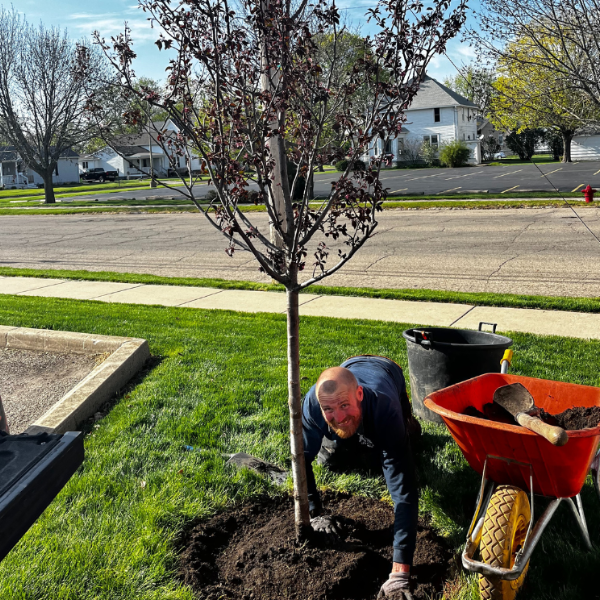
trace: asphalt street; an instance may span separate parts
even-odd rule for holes
[[[593,187],[600,187],[600,161],[587,161],[577,163],[533,165],[534,164],[471,167],[456,169],[439,168],[402,170],[398,169],[382,171],[381,180],[391,195],[423,194],[427,195],[478,192],[503,193],[541,191],[554,191],[555,188],[562,192],[578,191],[589,184]],[[180,186],[170,189],[161,188],[126,191],[116,191],[109,194],[93,194],[73,198],[74,201],[149,198],[179,198]],[[316,173],[314,189],[316,196],[327,196],[331,189],[331,183],[338,179],[339,172]],[[210,188],[203,182],[197,188],[199,196],[204,196]]]
[[[571,296],[600,296],[600,245],[569,209],[544,209],[384,211],[376,234],[344,268],[323,282],[329,285],[384,288],[416,288]],[[146,273],[168,276],[213,277],[242,280],[267,281],[251,255],[237,251],[230,259],[225,252],[227,242],[198,214],[147,215],[143,214],[99,215],[60,215],[0,216],[0,266],[49,269],[78,269]],[[600,237],[600,210],[594,206],[578,208],[586,224]],[[258,228],[268,231],[266,215],[257,212],[253,217]]]

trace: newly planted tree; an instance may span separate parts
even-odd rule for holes
[[[426,10],[418,1],[382,0],[367,13],[376,34],[353,41],[358,58],[348,66],[346,30],[340,24],[339,9],[330,1],[243,0],[233,5],[226,0],[185,0],[175,6],[170,0],[142,0],[141,5],[161,32],[157,46],[173,53],[164,92],[137,89],[132,65],[135,55],[128,29],[110,43],[96,36],[119,75],[120,88],[126,96],[137,95],[167,114],[180,131],[176,136],[157,136],[171,160],[198,155],[214,189],[215,197],[206,203],[193,180],[184,180],[180,190],[228,241],[226,253],[249,252],[256,258],[262,271],[287,289],[288,385],[296,528],[299,537],[305,536],[309,515],[302,437],[299,340],[299,292],[339,270],[373,234],[386,192],[379,179],[381,160],[373,157],[363,170],[356,167],[375,141],[396,136],[429,62],[459,30],[465,19],[466,1],[434,0]],[[314,201],[308,185],[298,194],[301,179],[307,180],[321,164],[334,164],[345,157],[349,164],[326,197]],[[249,201],[264,204],[266,213],[245,212],[243,204]],[[104,107],[89,103],[101,122]],[[142,116],[130,110],[125,117],[133,122]],[[81,70],[86,70],[86,51],[81,52]],[[322,41],[326,36],[328,52],[322,53]]]

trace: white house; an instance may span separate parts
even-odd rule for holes
[[[95,168],[117,171],[120,177],[138,177],[150,174],[150,164],[151,160],[154,174],[159,177],[166,177],[171,166],[169,156],[157,141],[158,134],[168,136],[169,132],[178,133],[178,128],[168,119],[166,122],[154,122],[150,130],[140,134],[122,135],[115,139],[114,147],[107,146],[95,153],[79,156],[79,167],[80,173]],[[176,168],[183,169],[187,168],[185,156],[174,156]],[[200,160],[190,153],[192,171],[200,169]]]
[[[479,108],[471,101],[443,85],[427,75],[422,82],[419,89],[410,106],[405,112],[407,119],[399,136],[389,141],[386,148],[380,139],[370,151],[369,156],[385,153],[393,153],[395,161],[402,161],[407,152],[403,148],[420,144],[427,141],[437,148],[443,143],[459,140],[464,141],[471,150],[471,163],[478,165],[481,161],[481,148],[477,133],[477,116],[480,112]]]
[[[571,157],[573,161],[590,160],[600,160],[600,128],[596,127],[586,127],[578,130],[572,140],[571,153]]]
[[[22,159],[18,152],[11,146],[0,147],[0,187],[10,188],[11,187],[20,187],[43,184],[43,178],[28,167]],[[54,184],[59,184],[79,182],[78,154],[69,149],[63,152],[59,158],[56,168],[53,174],[53,180]]]

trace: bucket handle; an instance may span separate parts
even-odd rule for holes
[[[492,333],[496,333],[497,324],[495,323],[485,322],[481,322],[480,321],[478,330],[481,331],[483,331],[483,329],[482,329],[484,325],[488,325],[492,327]]]
[[[424,347],[430,348],[432,344],[430,340],[426,337],[429,335],[429,333],[414,329],[413,331],[415,338],[415,342],[419,344]],[[418,336],[420,336],[420,340],[419,338]]]

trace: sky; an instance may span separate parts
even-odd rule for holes
[[[13,4],[33,25],[42,22],[46,25],[66,28],[71,38],[89,37],[94,30],[98,30],[106,39],[122,31],[125,20],[130,25],[134,42],[134,50],[138,56],[134,64],[136,75],[147,77],[160,81],[165,78],[165,68],[168,62],[168,54],[158,50],[154,43],[158,36],[158,31],[151,28],[147,15],[139,9],[136,0],[97,0],[93,2],[89,0],[19,0]],[[474,50],[465,42],[461,41],[460,36],[450,42],[447,53],[451,60],[460,68],[474,59]],[[365,10],[376,3],[365,0],[338,0],[338,6],[345,9],[350,21],[358,25],[365,22],[364,15]],[[456,75],[456,69],[446,57],[440,56],[434,58],[428,70],[429,75],[442,82],[445,77]],[[474,25],[473,10],[479,6],[479,0],[470,0],[471,9],[468,20],[469,25]],[[10,3],[0,0],[0,4],[9,9]]]

